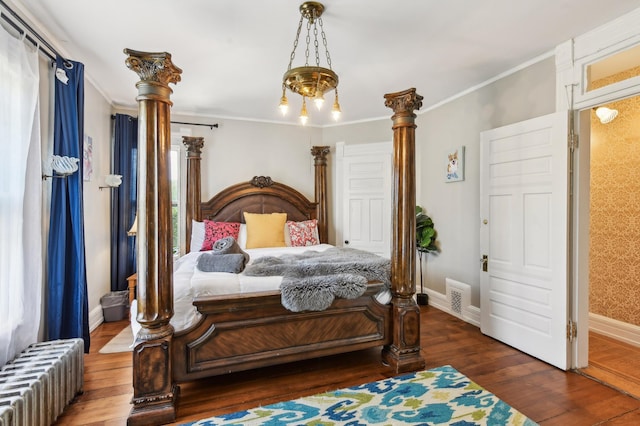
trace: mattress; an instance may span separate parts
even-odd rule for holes
[[[200,315],[192,302],[193,298],[197,296],[234,294],[275,290],[279,289],[282,278],[278,276],[260,277],[220,272],[204,272],[197,269],[196,264],[198,257],[205,252],[191,252],[174,262],[174,274],[173,278],[174,294],[174,315],[170,321],[176,331],[185,330],[200,319]],[[280,256],[286,254],[300,254],[309,250],[322,251],[335,246],[327,244],[322,244],[313,246],[299,247],[281,247],[250,249],[244,249],[250,256],[249,264],[260,257],[269,256]],[[131,324],[134,336],[141,327],[136,320],[137,312],[137,305],[135,299],[131,305]]]

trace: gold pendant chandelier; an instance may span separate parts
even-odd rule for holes
[[[300,119],[304,125],[308,119],[306,104],[306,98],[313,99],[318,109],[321,109],[324,102],[324,94],[331,90],[335,90],[335,98],[332,110],[333,118],[337,120],[341,112],[338,99],[338,76],[331,68],[331,60],[321,17],[325,7],[320,2],[305,2],[300,7],[301,17],[298,26],[296,35],[287,70],[283,76],[282,89],[282,96],[280,102],[280,108],[284,116],[288,110],[288,101],[286,95],[286,89],[299,94],[303,98]],[[306,31],[305,65],[292,68],[298,44],[303,22],[307,20]],[[320,66],[320,42],[324,47],[327,67]],[[315,65],[309,65],[310,48],[315,54]],[[320,29],[320,41],[318,37],[318,25]]]

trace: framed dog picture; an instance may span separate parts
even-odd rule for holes
[[[455,182],[464,180],[464,160],[465,146],[459,146],[453,150],[449,151],[447,155],[447,159],[445,179],[446,182]]]

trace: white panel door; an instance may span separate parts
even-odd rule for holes
[[[487,256],[487,271],[481,272],[481,328],[482,332],[562,369],[567,370],[569,345],[567,339],[568,303],[568,171],[567,112],[561,112],[481,133],[481,189],[481,254]]]
[[[342,203],[343,208],[342,217],[342,244],[345,246],[369,251],[386,257],[390,257],[391,199],[391,150],[384,151],[389,144],[371,144],[373,149],[367,152],[366,145],[360,145],[352,147],[345,146],[342,162],[342,178],[341,183],[343,192]]]

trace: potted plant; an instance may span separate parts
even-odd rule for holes
[[[422,207],[416,205],[416,247],[419,255],[420,269],[420,293],[417,294],[417,303],[420,305],[428,305],[428,294],[424,293],[422,267],[422,255],[439,251],[436,241],[437,237],[437,233],[434,227],[433,220],[427,215]]]

